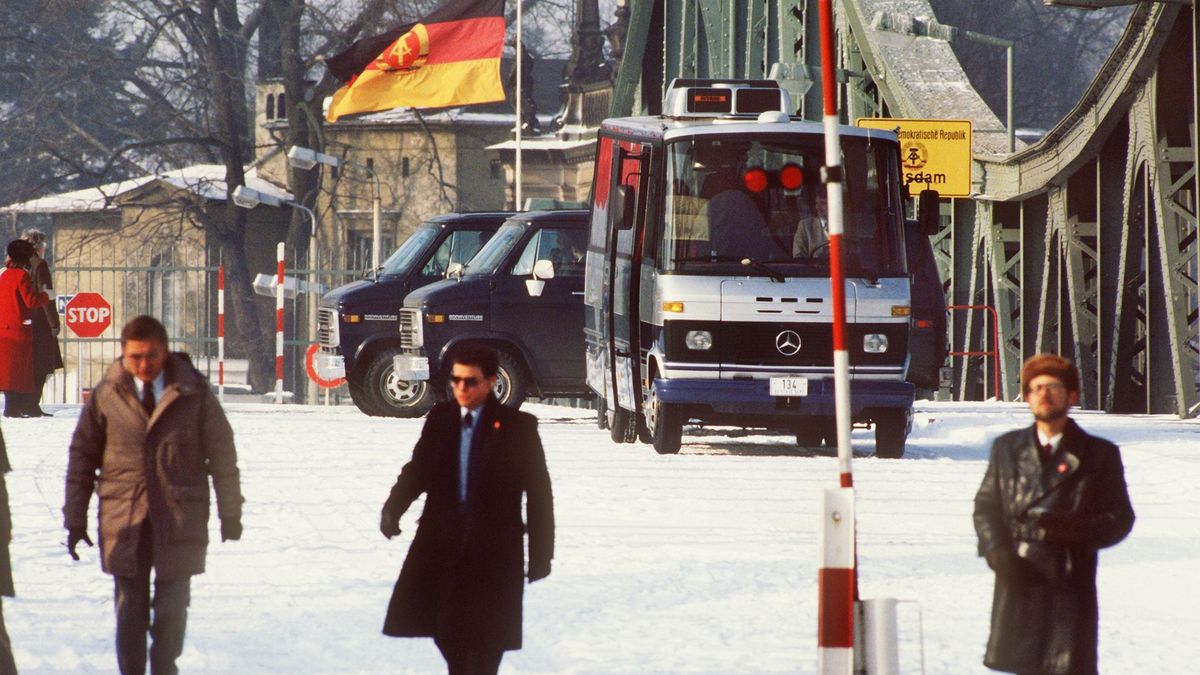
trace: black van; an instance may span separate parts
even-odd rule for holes
[[[416,417],[428,411],[436,398],[445,396],[448,358],[455,348],[468,344],[482,344],[498,350],[500,365],[495,393],[502,403],[517,408],[526,396],[591,396],[585,380],[584,304],[583,295],[588,212],[581,210],[520,212],[509,219],[461,272],[452,273],[452,277],[409,293],[400,311],[399,326],[402,351],[395,359],[395,376],[408,382],[415,394],[403,415]]]
[[[409,383],[397,379],[392,371],[393,356],[399,353],[400,338],[396,331],[397,311],[406,295],[412,290],[446,278],[447,270],[471,259],[512,212],[489,212],[485,213],[454,213],[434,217],[419,226],[373,275],[336,288],[322,298],[318,311],[318,350],[313,365],[322,377],[330,379],[345,377],[354,404],[366,414],[376,416],[401,416],[410,404],[413,392]]]

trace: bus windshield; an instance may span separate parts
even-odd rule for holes
[[[667,147],[662,238],[658,258],[662,270],[696,274],[729,274],[731,265],[743,266],[745,258],[792,276],[827,276],[830,270],[825,186],[820,181],[819,169],[824,163],[824,147],[821,135],[776,134],[752,139],[726,135],[701,135],[676,141]],[[902,219],[894,145],[843,135],[844,257],[847,276],[868,277],[899,276],[905,273],[902,251]]]
[[[426,249],[437,236],[438,227],[434,225],[420,227],[393,252],[381,266],[380,276],[406,274],[419,260]]]
[[[513,223],[506,223],[497,232],[479,251],[464,268],[464,275],[491,274],[506,257],[525,230],[524,225]]]

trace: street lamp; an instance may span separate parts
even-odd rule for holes
[[[377,271],[381,264],[381,188],[379,176],[371,166],[347,161],[339,157],[322,153],[312,149],[300,146],[292,146],[287,153],[288,162],[292,167],[303,170],[310,170],[319,164],[335,167],[347,167],[361,169],[369,173],[373,180],[373,220],[372,269]]]
[[[310,236],[311,240],[308,250],[309,284],[308,295],[309,335],[315,340],[317,333],[317,318],[318,286],[314,279],[317,268],[317,255],[318,231],[316,214],[309,208],[298,202],[281,198],[274,195],[253,189],[243,185],[238,185],[233,192],[233,201],[237,206],[248,209],[263,205],[274,207],[289,206],[303,211],[309,216],[311,227]],[[308,378],[307,399],[310,403],[317,399],[317,385],[312,379]],[[281,400],[282,392],[277,390],[277,403]]]

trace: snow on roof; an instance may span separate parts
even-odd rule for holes
[[[202,198],[215,201],[225,201],[227,189],[224,165],[210,164],[200,164],[162,173],[154,176],[145,176],[75,191],[48,196],[0,208],[1,213],[58,213],[103,211],[116,208],[115,203],[120,197],[152,183],[159,181],[176,188],[190,191]],[[250,168],[246,171],[245,182],[247,187],[286,200],[292,200],[292,195],[287,190],[258,176],[257,168]]]

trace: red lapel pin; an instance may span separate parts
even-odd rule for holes
[[[494,422],[493,427],[494,430],[499,430],[501,426],[500,421],[499,422],[498,420]]]

